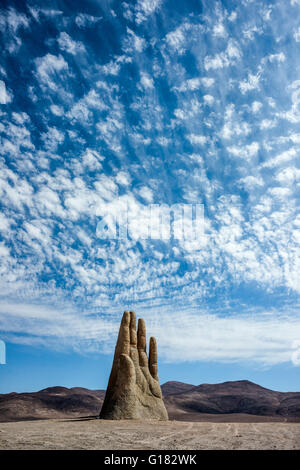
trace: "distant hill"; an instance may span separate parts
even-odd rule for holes
[[[202,384],[197,386],[180,382],[168,382],[162,385],[162,391],[170,419],[189,421],[249,421],[253,420],[300,421],[300,392],[278,392],[267,389],[249,381],[243,380],[212,384]],[[28,393],[12,393],[0,395],[0,421],[13,421],[33,419],[70,418],[98,416],[105,394],[105,390],[90,390],[80,387],[68,388],[56,386],[36,392]]]
[[[196,388],[196,386],[194,385],[188,384],[181,382],[174,381],[171,381],[167,382],[161,386],[162,392],[164,396],[178,394],[186,392],[192,389]]]
[[[234,381],[217,384],[204,384],[197,386],[193,386],[178,382],[168,382],[163,385],[162,389],[164,396],[164,400],[170,416],[176,419],[186,419],[196,421],[200,414],[241,414],[286,418],[300,418],[300,392],[281,392],[273,391],[246,380]]]
[[[105,390],[90,390],[78,387],[70,388],[61,387],[57,386],[44,389],[38,392],[26,393],[13,393],[0,395],[0,421],[12,421],[34,419],[62,418],[71,417],[89,416],[99,414],[105,394]]]

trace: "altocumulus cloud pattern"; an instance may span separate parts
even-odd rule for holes
[[[87,351],[111,352],[111,339],[117,330],[121,310],[134,308],[144,317],[160,345],[160,356],[168,361],[185,360],[252,361],[268,366],[294,360],[299,365],[295,352],[300,330],[299,300],[300,286],[299,242],[300,238],[299,195],[300,105],[300,0],[257,1],[251,0],[223,1],[194,0],[80,1],[4,1],[0,11],[1,55],[0,60],[0,190],[1,208],[0,223],[1,289],[0,325],[3,341],[55,347],[59,344]],[[151,204],[204,204],[205,239],[137,240],[133,239],[103,240],[96,236],[96,227],[104,213],[116,214],[120,202],[136,213]]]

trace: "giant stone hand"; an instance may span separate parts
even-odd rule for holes
[[[134,312],[125,311],[121,323],[113,361],[112,368],[104,401],[100,414],[100,418],[105,419],[141,419],[168,420],[168,415],[162,398],[162,394],[158,378],[157,355],[157,348],[155,338],[151,337],[149,347],[149,359],[147,358],[146,347],[146,331],[144,319],[139,319],[138,324],[138,330],[136,333],[136,316]]]

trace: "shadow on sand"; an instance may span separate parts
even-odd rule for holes
[[[60,421],[66,422],[70,422],[85,421],[95,420],[99,419],[99,415],[95,415],[91,416],[87,416],[72,418],[64,419]]]

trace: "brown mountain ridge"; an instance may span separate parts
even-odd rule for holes
[[[168,382],[162,386],[166,406],[170,415],[177,419],[183,419],[195,421],[204,418],[203,414],[208,415],[224,415],[235,414],[244,414],[253,416],[281,418],[285,421],[292,419],[300,419],[300,392],[279,392],[268,389],[247,380],[233,381],[216,384],[202,384],[198,386],[189,385],[176,382]]]
[[[247,380],[243,380],[212,384],[202,384],[197,386],[175,381],[168,382],[162,385],[162,389],[165,405],[168,411],[169,418],[184,421],[271,421],[295,421],[300,422],[300,392],[281,392],[270,390]],[[0,422],[36,419],[92,417],[97,417],[101,408],[106,390],[90,390],[79,387],[68,388],[56,386],[30,393],[18,393],[0,394]]]

